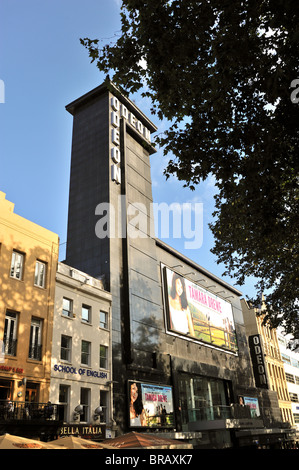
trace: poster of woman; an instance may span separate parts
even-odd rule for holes
[[[231,303],[228,302],[207,290],[185,278],[179,274],[166,267],[163,267],[163,277],[165,285],[165,298],[167,318],[167,326],[169,331],[189,337],[233,352],[237,352],[237,346],[235,329]]]
[[[130,426],[135,427],[146,426],[146,419],[145,412],[142,400],[141,384],[137,382],[131,382],[130,385]]]
[[[191,336],[195,335],[192,318],[188,304],[186,292],[186,288],[185,281],[183,277],[175,273],[172,273],[171,288],[169,294],[170,325],[172,329],[186,335],[190,334]]]
[[[146,383],[131,380],[128,382],[129,392],[130,427],[152,427],[150,428],[172,427],[174,423],[174,417],[172,389],[171,386]]]

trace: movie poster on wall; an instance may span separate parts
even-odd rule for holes
[[[236,354],[237,350],[237,344],[235,328],[231,304],[228,302],[166,267],[163,270],[164,288],[167,319],[167,327],[169,331],[177,334],[186,336],[191,339],[206,343],[212,346],[230,351]]]
[[[172,428],[174,425],[174,413],[172,388],[171,386],[151,384],[135,381],[128,381],[129,411],[129,423],[130,427]]]

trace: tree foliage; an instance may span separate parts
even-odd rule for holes
[[[299,182],[298,135],[299,118],[296,85],[299,91],[298,49],[299,35],[299,3],[293,0],[238,0],[234,1],[218,0],[123,0],[121,12],[121,36],[113,43],[100,48],[99,40],[81,39],[100,71],[112,74],[112,80],[128,94],[140,91],[152,100],[154,113],[170,121],[170,128],[156,141],[171,157],[165,169],[166,177],[173,175],[192,189],[210,175],[214,175],[218,192],[215,198],[215,222],[210,226],[216,242],[212,251],[226,267],[226,274],[230,274],[241,285],[249,275],[258,278],[257,293],[264,292],[267,308],[266,318],[274,327],[283,323],[287,331],[299,339],[298,312],[298,288],[299,284],[298,247]]]

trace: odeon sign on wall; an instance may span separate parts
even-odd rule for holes
[[[122,183],[121,182],[121,170],[120,165],[121,161],[120,140],[120,120],[123,119],[129,123],[140,135],[143,138],[150,144],[151,142],[151,134],[149,130],[143,125],[141,121],[136,118],[135,115],[128,110],[127,107],[120,103],[118,99],[114,96],[110,99],[111,113],[111,123],[112,127],[111,134],[111,145],[112,143],[111,152],[112,165],[111,168],[111,179],[118,184]]]

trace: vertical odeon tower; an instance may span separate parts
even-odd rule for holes
[[[139,365],[151,366],[154,346],[151,339],[160,337],[155,331],[163,326],[163,318],[161,302],[161,289],[158,278],[155,240],[151,236],[153,225],[151,209],[152,195],[149,156],[156,151],[151,142],[151,134],[157,130],[154,124],[136,107],[134,103],[122,95],[109,80],[100,86],[65,107],[73,116],[73,129],[66,262],[70,265],[104,281],[106,289],[112,293],[112,333],[114,368],[113,372],[114,382],[115,411],[118,422],[126,421],[124,414],[127,406],[125,399],[127,378],[132,376],[130,369],[135,361]],[[130,220],[134,231],[138,226],[136,222],[136,213],[144,219],[138,236],[126,236],[126,232],[130,230]]]
[[[235,419],[227,424],[227,416],[238,418],[240,398],[244,398],[259,407],[276,416],[279,411],[277,399],[272,391],[264,387],[255,387],[240,299],[241,292],[155,237],[152,209],[153,205],[150,169],[150,155],[156,151],[151,142],[151,134],[157,130],[150,120],[108,80],[100,86],[68,105],[67,109],[73,116],[73,127],[67,248],[66,259],[67,264],[104,281],[105,289],[112,293],[112,337],[114,417],[120,433],[145,427],[182,432],[187,440],[192,432],[201,447],[221,448],[248,441],[248,425],[254,440],[264,425],[263,421],[257,422],[248,415],[244,422]],[[139,385],[146,417],[145,423],[132,412],[134,394]],[[180,309],[172,302],[177,281],[181,289],[184,284],[189,312],[186,317],[186,305]]]

